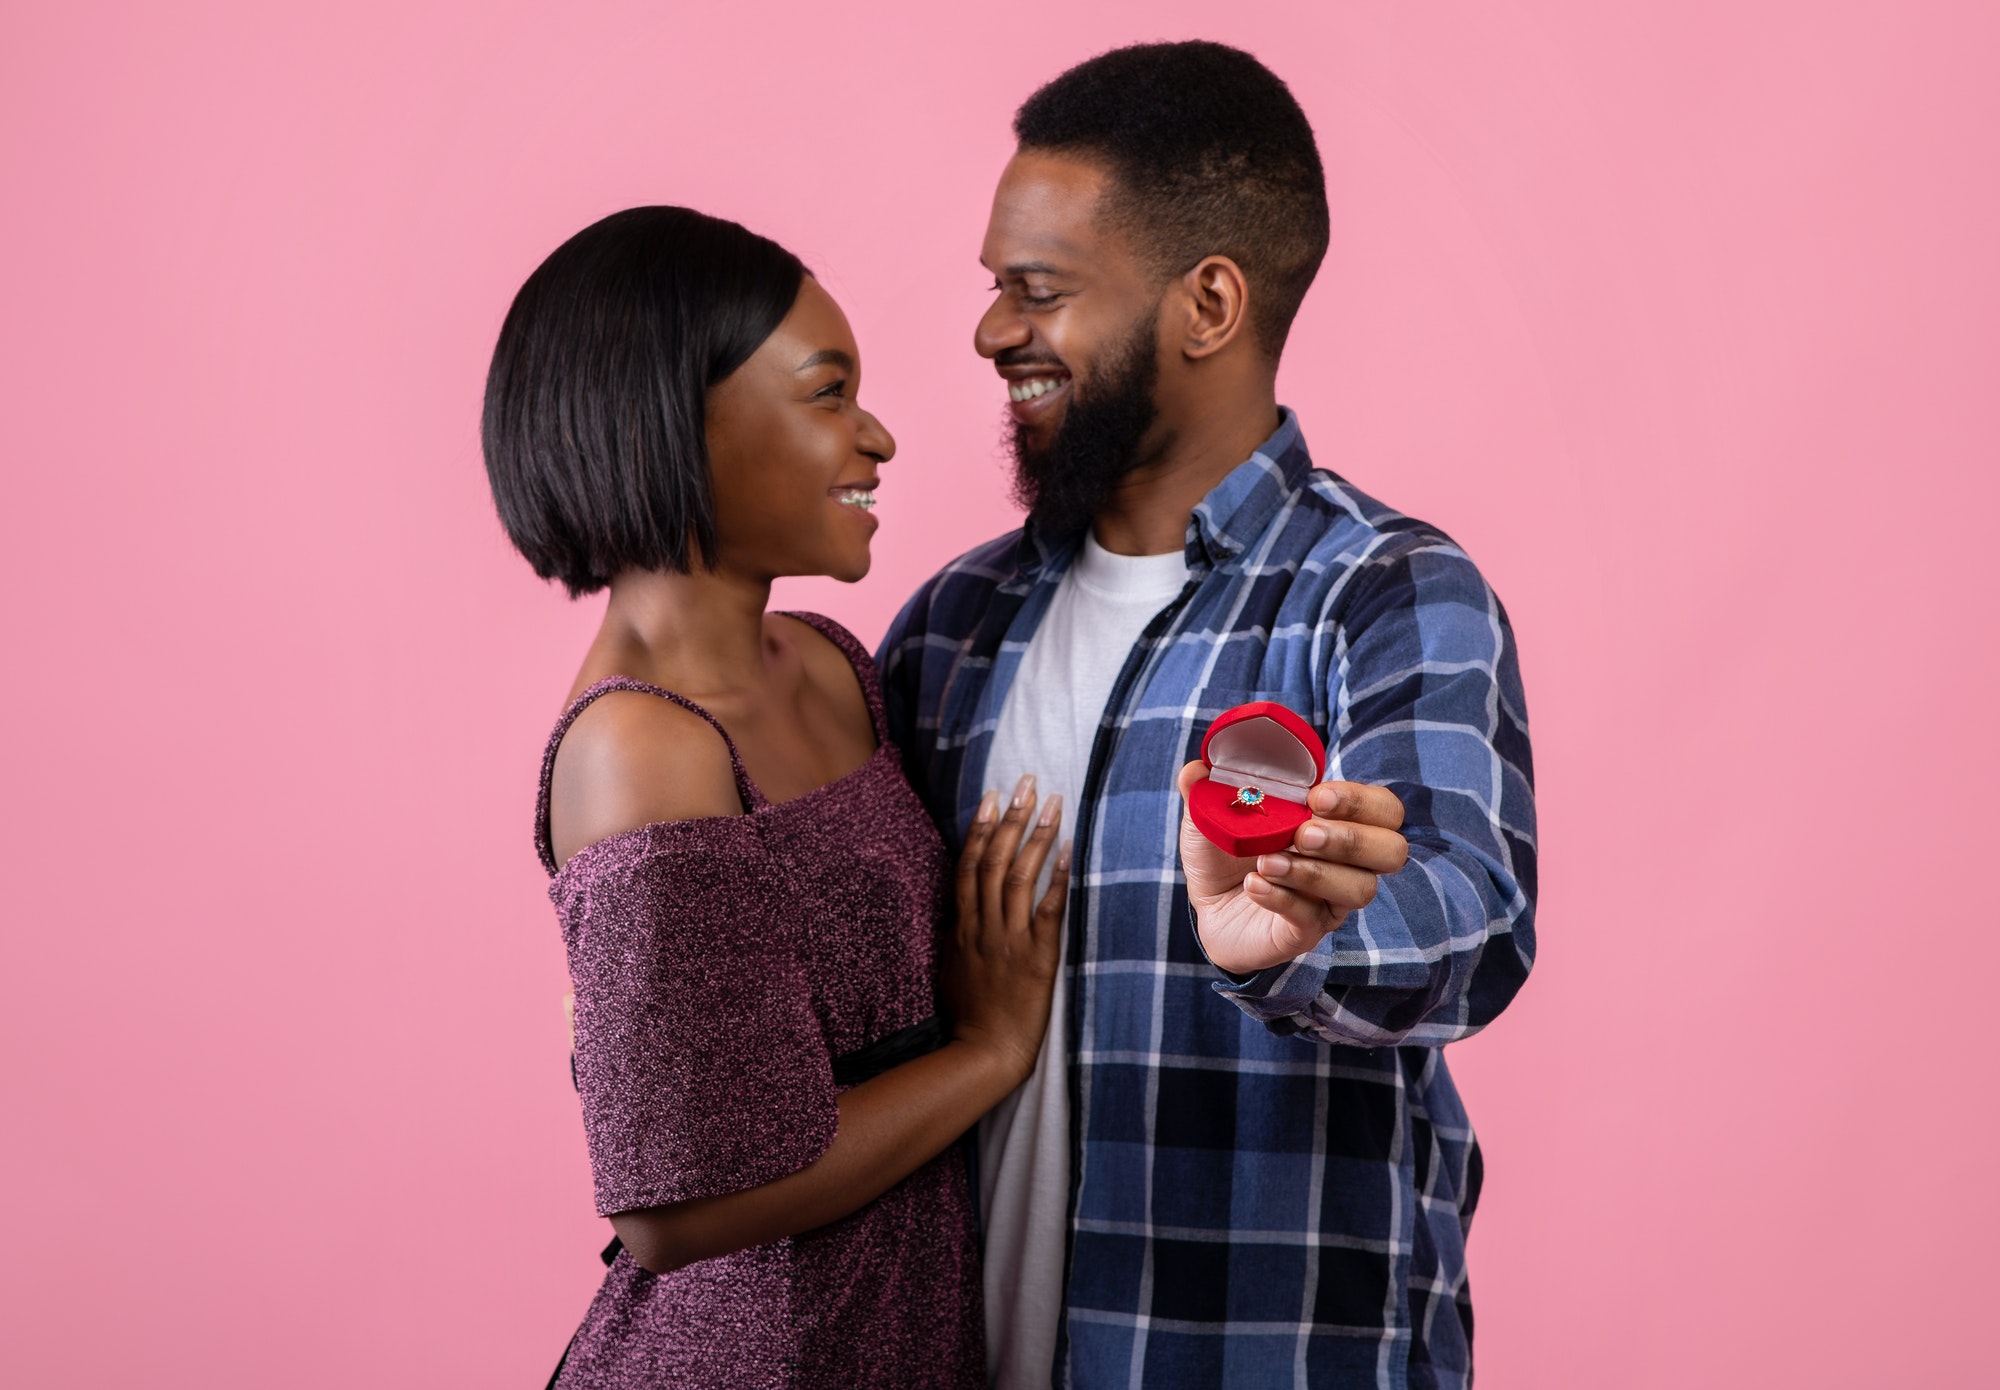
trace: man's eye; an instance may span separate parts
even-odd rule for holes
[[[1054,305],[1063,297],[1060,292],[1041,294],[1034,294],[1030,288],[1024,285],[1016,297],[1023,306],[1031,308],[1044,308]],[[994,293],[1006,293],[1006,287],[997,276],[989,289]]]

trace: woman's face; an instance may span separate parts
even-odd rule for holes
[[[710,390],[706,405],[706,432],[716,513],[718,559],[724,569],[759,579],[820,574],[851,582],[865,576],[870,564],[869,542],[879,522],[870,515],[880,465],[894,455],[894,440],[875,418],[859,406],[860,360],[853,334],[839,307],[818,283],[808,275],[787,318],[742,366]]]

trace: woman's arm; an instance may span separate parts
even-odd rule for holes
[[[666,1273],[696,1261],[769,1242],[830,1223],[865,1206],[949,1146],[1025,1078],[1000,1056],[956,1039],[943,1048],[854,1087],[839,1098],[839,1133],[821,1159],[789,1177],[741,1192],[613,1215],[610,1222],[635,1262],[653,1273]]]
[[[1046,1028],[1068,881],[1068,849],[1059,852],[1048,889],[1037,902],[1033,889],[1060,832],[1060,798],[1039,809],[1030,780],[1025,779],[1002,816],[994,792],[983,799],[958,867],[955,935],[940,965],[953,1034],[944,1047],[855,1086],[837,1098],[834,1138],[812,1163],[780,1178],[736,1191],[614,1213],[609,1219],[639,1266],[657,1273],[822,1226],[863,1207],[949,1146],[1031,1073]],[[611,694],[586,711],[562,744],[554,771],[551,828],[559,860],[591,842],[652,822],[740,812],[722,741],[695,717],[655,699]]]
[[[988,792],[971,830],[957,877],[958,926],[944,974],[953,1014],[953,1036],[946,1046],[852,1088],[838,1098],[839,1124],[834,1142],[815,1162],[784,1178],[738,1192],[615,1214],[610,1219],[620,1239],[640,1267],[657,1273],[829,1224],[869,1203],[949,1146],[1031,1074],[1047,1023],[1070,867],[1067,845],[1058,854],[1049,887],[1036,903],[1032,891],[1060,827],[1060,798],[1053,798],[1038,818],[1033,788],[1025,783],[1003,818],[997,816],[997,795]]]

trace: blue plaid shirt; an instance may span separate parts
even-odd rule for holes
[[[1186,534],[1190,582],[1133,646],[1101,720],[1076,814],[1076,869],[1069,911],[1072,1179],[1066,1306],[1053,1379],[1072,1387],[1463,1386],[1469,1382],[1472,1320],[1463,1244],[1482,1178],[1479,1150],[1438,1047],[1476,1032],[1508,1004],[1531,968],[1535,859],[1531,772],[1522,688],[1507,616],[1469,558],[1440,531],[1392,511],[1311,463],[1294,415],[1285,411],[1279,430],[1196,507]],[[1310,719],[1329,745],[1329,777],[1389,786],[1405,804],[1409,865],[1311,954],[1239,982],[1207,964],[1194,931],[1177,852],[1176,774],[1221,711],[1251,699],[1277,700]],[[957,559],[919,590],[895,621],[880,652],[891,728],[915,785],[956,844],[971,821],[996,725],[1021,658],[1073,554],[1019,530]]]

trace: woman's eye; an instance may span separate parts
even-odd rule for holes
[[[814,399],[831,398],[844,398],[848,384],[845,378],[832,383],[815,393]]]

